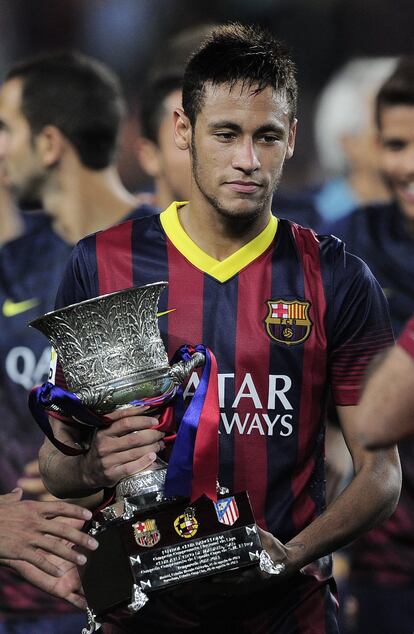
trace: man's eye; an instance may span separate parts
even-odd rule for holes
[[[389,150],[396,152],[400,151],[404,149],[406,144],[402,141],[396,140],[391,140],[389,141],[385,141],[384,143],[384,147]]]
[[[234,133],[230,132],[217,132],[219,133],[215,133],[216,138],[217,138],[222,141],[227,142],[233,140],[235,137]]]
[[[271,135],[263,135],[260,140],[267,144],[272,144],[276,143],[278,139],[275,136]]]

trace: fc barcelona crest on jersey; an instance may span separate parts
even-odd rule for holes
[[[265,322],[266,330],[270,338],[277,342],[288,346],[300,344],[308,338],[311,332],[312,327],[312,323],[309,317],[310,302],[297,300],[272,299],[267,302],[268,306],[268,313]]]
[[[234,497],[220,499],[214,504],[218,520],[221,523],[231,526],[236,522],[239,517],[239,512],[236,501]]]
[[[151,547],[157,544],[160,540],[161,536],[154,519],[146,519],[146,520],[138,522],[132,525],[134,532],[135,539],[138,545],[145,547]]]

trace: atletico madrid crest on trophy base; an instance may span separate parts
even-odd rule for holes
[[[217,515],[218,521],[221,523],[231,526],[236,522],[239,517],[239,512],[235,498],[233,497],[224,498],[220,499],[214,504]]]
[[[268,309],[268,313],[265,321],[266,331],[270,338],[278,343],[284,344],[288,346],[295,345],[302,343],[310,336],[312,327],[312,322],[309,317],[309,310],[311,305],[309,301],[277,299],[267,301]]]

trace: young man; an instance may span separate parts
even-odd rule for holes
[[[380,89],[376,99],[376,117],[378,136],[378,155],[381,168],[392,195],[392,203],[361,208],[347,219],[332,226],[330,231],[345,241],[349,250],[365,260],[383,288],[389,302],[391,319],[395,334],[399,336],[406,323],[414,312],[414,290],[412,282],[414,261],[414,57],[400,59],[394,72]],[[359,605],[356,630],[353,618],[349,630],[363,634],[370,631],[380,634],[398,630],[399,634],[412,634],[414,618],[414,440],[408,437],[399,447],[403,473],[403,487],[397,510],[389,520],[357,541],[351,548],[352,559],[351,590]],[[373,395],[373,389],[381,386],[378,382],[385,369],[375,371],[362,403],[358,432],[377,426],[395,403],[398,388],[402,389],[400,404],[389,425],[389,438],[399,438],[391,432],[404,422],[399,416],[410,377],[408,372],[411,361],[399,345],[390,355],[384,367],[390,369],[400,360],[401,364],[386,391]],[[403,419],[411,415],[408,408]],[[386,405],[380,406],[388,395]],[[407,372],[399,383],[403,371]]]
[[[399,495],[400,475],[396,452],[365,452],[355,441],[354,429],[360,373],[370,358],[391,339],[384,297],[363,262],[344,253],[341,243],[331,237],[318,240],[312,232],[271,216],[271,202],[286,159],[292,157],[296,132],[294,68],[280,44],[261,30],[234,24],[218,28],[190,60],[183,82],[183,107],[175,111],[175,140],[181,151],[190,151],[192,170],[191,203],[174,203],[158,217],[127,223],[79,242],[63,280],[57,300],[58,307],[117,289],[165,279],[170,283],[160,305],[160,328],[170,355],[184,342],[203,342],[213,350],[218,360],[221,416],[219,481],[231,491],[248,490],[264,545],[274,561],[285,564],[285,572],[278,578],[264,579],[257,569],[253,575],[233,574],[183,586],[152,599],[132,620],[122,622],[112,631],[131,632],[152,627],[159,632],[210,632],[219,627],[242,632],[337,632],[329,553],[391,513]],[[156,421],[140,409],[112,413],[113,425],[92,438],[90,449],[83,457],[65,457],[46,441],[40,453],[42,473],[51,490],[58,496],[87,495],[149,465],[163,445],[163,433],[152,428]],[[324,398],[331,382],[357,475],[347,489],[326,511],[324,502],[323,423]],[[59,423],[53,425],[61,441],[83,443],[82,435]],[[191,393],[198,378],[194,372],[186,389]]]
[[[0,91],[1,153],[8,183],[21,206],[38,201],[50,219],[46,224],[40,223],[26,235],[5,245],[0,253],[0,380],[7,397],[0,402],[2,426],[0,493],[6,493],[18,484],[32,497],[42,499],[46,492],[38,474],[37,457],[41,436],[27,409],[27,392],[47,377],[49,362],[49,347],[41,334],[26,326],[29,320],[52,309],[59,281],[74,243],[88,233],[110,226],[132,213],[148,213],[149,209],[136,208],[138,202],[121,184],[116,167],[117,147],[125,106],[119,82],[110,70],[94,60],[74,52],[44,55],[21,62],[10,70]],[[54,617],[68,608],[15,579],[4,570],[0,572],[0,634],[24,620],[25,632],[39,632],[43,626],[39,621],[46,613],[52,623]],[[64,634],[80,627],[84,620],[77,615],[78,623],[60,618],[51,627]]]
[[[186,64],[191,55],[199,48],[205,38],[211,33],[213,26],[203,25],[197,28],[186,29],[179,32],[166,42],[165,46],[148,71],[140,97],[140,120],[141,134],[137,141],[137,157],[141,167],[153,180],[154,191],[153,196],[153,206],[161,210],[166,209],[173,200],[189,200],[191,187],[191,172],[189,151],[180,151],[175,142],[172,125],[173,114],[176,108],[182,106],[182,94],[183,80]],[[272,203],[273,214],[285,217],[306,226],[316,227],[320,220],[310,200],[305,196],[297,197],[281,195],[278,191]]]

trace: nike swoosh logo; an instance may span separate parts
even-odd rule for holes
[[[157,318],[161,317],[165,315],[175,311],[177,309],[173,308],[175,309],[171,309],[163,312],[158,312],[156,316],[157,316]]]
[[[13,317],[29,310],[36,306],[40,303],[40,300],[36,298],[25,300],[19,302],[15,302],[10,299],[6,299],[3,304],[2,309],[3,315],[6,317]]]

